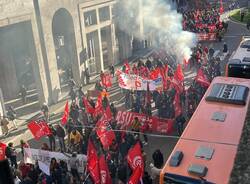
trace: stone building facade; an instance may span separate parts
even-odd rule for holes
[[[132,47],[131,43],[132,37],[117,33],[117,25],[115,24],[114,9],[116,4],[116,0],[49,0],[0,0],[0,7],[0,88],[2,89],[4,98],[9,99],[13,98],[17,95],[21,85],[25,85],[29,89],[37,89],[40,103],[46,102],[49,104],[56,103],[61,97],[61,91],[70,76],[79,84],[81,83],[81,76],[87,67],[92,75],[101,71],[107,69],[109,65],[116,64],[123,59],[130,57],[132,53]],[[121,41],[126,44],[119,43],[119,39]]]

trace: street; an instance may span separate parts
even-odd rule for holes
[[[221,62],[221,67],[223,73],[224,71],[225,65],[227,62],[229,57],[232,53],[238,46],[242,36],[246,35],[250,35],[248,30],[243,26],[241,24],[229,21],[228,31],[225,36],[223,41],[221,43],[217,42],[205,42],[201,44],[206,45],[210,48],[211,46],[216,50],[222,51],[224,41],[228,44],[229,54],[224,61]],[[147,164],[149,165],[152,161],[151,155],[156,149],[160,149],[164,155],[164,159],[166,160],[170,154],[175,145],[178,140],[174,136],[174,138],[162,135],[153,135],[149,137],[149,144],[143,148],[147,154]],[[13,131],[6,137],[2,137],[1,140],[7,143],[12,141],[16,147],[20,149],[20,140],[28,141],[30,147],[39,149],[42,143],[47,142],[48,144],[48,138],[43,138],[39,141],[34,140],[32,134],[27,128],[27,122],[22,120],[18,120],[19,127],[18,130]],[[63,113],[64,107],[66,101],[65,100],[55,105],[50,108],[50,123],[54,124],[59,123]],[[120,91],[120,90],[116,82],[109,91],[111,95],[111,101],[114,102],[117,107],[122,107],[124,104],[124,98]],[[192,79],[196,76],[195,71],[185,71],[185,84],[188,85]],[[87,90],[94,87],[90,85],[84,88],[84,90]],[[57,147],[59,147],[58,142],[57,143]],[[20,153],[19,158],[20,160]]]

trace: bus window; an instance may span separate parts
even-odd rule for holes
[[[247,64],[228,64],[227,69],[227,76],[230,77],[245,78],[250,79],[250,63],[249,65]]]

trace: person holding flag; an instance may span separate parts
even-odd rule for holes
[[[129,166],[132,170],[132,174],[130,178],[129,179],[128,183],[134,184],[138,184],[138,182],[142,179],[144,171],[145,164],[143,159],[141,147],[139,142],[138,142],[133,146],[132,146],[128,152],[127,157],[127,161]]]

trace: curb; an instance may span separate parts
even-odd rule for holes
[[[229,20],[233,22],[234,23],[239,24],[243,26],[247,26],[246,25],[245,23],[242,23],[233,19],[229,16]]]

